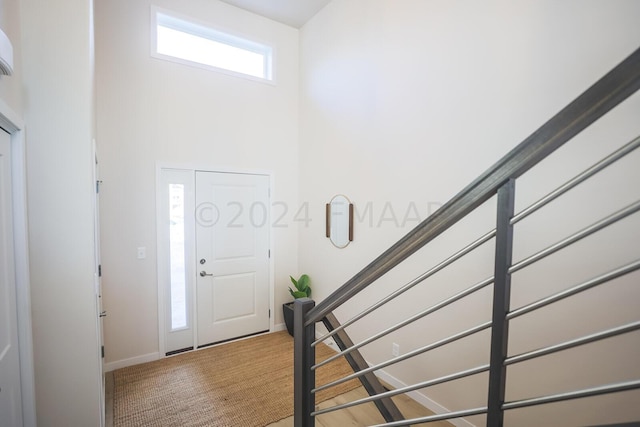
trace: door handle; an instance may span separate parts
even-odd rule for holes
[[[209,274],[205,272],[207,271],[202,270],[204,271],[202,271],[199,273],[201,277],[209,276],[213,276],[213,274]]]
[[[106,311],[102,311],[99,315],[100,318],[106,317],[107,316],[107,312]]]

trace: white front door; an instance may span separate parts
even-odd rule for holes
[[[0,415],[0,427],[22,426],[22,409],[20,368],[17,327],[16,294],[14,255],[12,200],[10,137],[4,130],[0,129]]]
[[[197,343],[197,347],[270,330],[269,309],[270,304],[269,285],[269,176],[233,173],[203,172],[197,171],[196,176],[196,248]]]

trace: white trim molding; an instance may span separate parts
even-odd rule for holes
[[[443,414],[451,411],[433,400],[424,394],[416,390],[405,394],[415,401],[436,414]],[[378,378],[390,385],[396,389],[409,386],[405,383],[383,370],[377,370],[375,373]],[[475,427],[475,425],[462,418],[448,419],[447,421],[457,427]]]
[[[406,395],[424,407],[436,414],[442,414],[450,412],[450,410],[436,402],[424,394],[416,390],[406,393]],[[375,371],[375,375],[380,379],[396,389],[407,387],[408,385],[381,369]],[[463,418],[449,419],[446,421],[458,427],[474,427],[476,426]],[[323,342],[338,353],[340,350],[335,342],[330,336]],[[325,328],[316,326],[316,338],[319,340],[323,338],[327,333]],[[373,365],[367,361],[366,362],[369,366]]]
[[[269,170],[252,169],[189,163],[173,163],[156,161],[156,239],[157,257],[156,262],[157,272],[158,310],[158,324],[159,340],[158,353],[161,357],[165,357],[168,345],[167,340],[167,326],[165,322],[167,306],[167,297],[166,284],[168,279],[167,272],[162,269],[166,262],[163,257],[165,252],[160,249],[166,246],[166,242],[162,242],[161,235],[166,232],[162,227],[163,221],[160,213],[163,208],[162,202],[163,198],[162,191],[163,174],[170,171],[187,173],[192,174],[194,180],[190,184],[195,192],[195,173],[201,171],[221,173],[260,175],[269,177],[270,201],[274,186],[274,172]],[[275,324],[276,311],[275,302],[275,264],[274,235],[270,229],[269,236],[269,308],[270,312],[269,327],[269,333],[275,332],[286,329],[284,324]],[[194,320],[196,301],[195,283],[192,283],[190,293],[192,336],[190,344],[197,350],[197,324]],[[195,234],[191,237],[192,243],[187,245],[187,265],[195,265]],[[194,270],[186,273],[195,279],[196,271]],[[195,225],[194,223],[192,232],[195,233]],[[185,345],[186,349],[191,345]]]
[[[105,363],[104,368],[105,373],[113,371],[119,369],[144,363],[155,361],[161,359],[161,354],[157,352],[142,355],[131,358],[118,360],[113,362]]]
[[[21,389],[22,395],[23,421],[25,427],[33,427],[37,426],[36,415],[32,330],[29,266],[28,229],[26,185],[26,149],[24,135],[24,126],[18,116],[5,102],[0,99],[0,126],[10,134],[11,148],[13,215],[14,222],[13,226],[15,259],[16,293],[20,366]]]

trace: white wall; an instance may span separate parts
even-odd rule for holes
[[[297,273],[297,225],[291,221],[298,204],[298,31],[218,1],[203,0],[186,2],[171,0],[154,1],[155,5],[207,24],[274,45],[276,52],[276,84],[272,85],[156,59],[150,56],[150,1],[117,0],[97,3],[96,8],[97,127],[102,186],[101,200],[104,306],[109,314],[105,321],[106,363],[132,363],[157,355],[159,346],[157,302],[155,182],[156,162],[216,168],[217,167],[272,171],[274,175],[273,202],[285,202],[289,209],[285,220],[286,228],[273,229],[275,268],[275,324],[282,323],[281,304],[289,299],[287,290],[288,275]],[[136,247],[147,247],[147,259],[136,260]]]
[[[20,1],[24,105],[27,150],[30,264],[35,376],[38,426],[98,426],[100,418],[100,363],[93,278],[94,272],[94,245],[92,161],[93,83],[91,28],[91,0],[64,0],[53,3],[28,0]]]
[[[322,300],[380,253],[457,192],[639,46],[638,1],[494,1],[480,2],[405,0],[335,0],[301,29],[300,201],[311,203],[314,222],[300,230],[300,271],[312,276],[315,300]],[[595,291],[558,310],[553,308],[543,312],[548,321],[541,330],[527,322],[513,324],[512,353],[582,335],[638,318],[630,296],[637,301],[636,275],[616,283],[620,292]],[[557,260],[543,265],[551,274],[535,269],[514,276],[514,307],[628,261],[638,258],[638,216],[625,221],[626,229],[615,228],[593,240],[594,253],[580,245]],[[553,179],[567,178],[640,133],[640,95],[636,95],[599,125],[565,148],[518,185],[517,205],[520,209],[554,187]],[[581,353],[549,376],[538,375],[544,365],[531,364],[525,369],[513,368],[508,399],[617,381],[622,373],[637,377],[638,334],[631,335],[615,350],[588,347],[587,352],[599,356],[592,359]],[[550,211],[565,215],[555,219],[543,213],[537,221],[563,236],[637,199],[638,165],[640,158],[637,152],[617,174],[607,174]],[[403,302],[395,303],[348,329],[355,342],[492,274],[492,243],[454,269],[439,273],[433,282],[412,290]],[[408,267],[390,274],[362,294],[358,302],[340,309],[336,314],[343,321],[492,228],[494,208],[488,206],[452,230],[450,241],[438,241],[412,258]],[[391,357],[391,342],[399,342],[402,353],[490,319],[488,288],[468,303],[456,305],[403,333],[394,334],[362,349],[367,360],[376,363]],[[486,332],[414,363],[385,370],[400,382],[411,383],[487,363]],[[351,198],[356,208],[355,241],[344,250],[335,249],[324,236],[324,204],[339,192]],[[484,405],[486,375],[460,382],[461,387],[438,386],[422,393],[451,410]],[[619,410],[628,411],[637,395],[630,393],[583,403],[580,410],[585,419],[556,419],[557,425],[597,423]],[[531,230],[531,223],[523,222],[516,240],[516,260],[553,242],[553,236]],[[546,410],[508,414],[513,425],[554,425]],[[570,369],[576,358],[606,373],[584,379]],[[568,332],[557,326],[568,320]],[[601,189],[613,183],[615,191]],[[469,420],[482,425],[482,417]],[[611,257],[601,256],[603,247]]]
[[[19,0],[2,0],[0,3],[0,27],[7,36],[12,44],[14,55],[14,72],[12,76],[0,76],[0,97],[12,110],[18,114],[22,114],[22,87],[21,83],[22,77],[21,50],[20,23],[19,4]]]
[[[29,267],[26,228],[26,183],[24,130],[20,130],[12,135],[12,176],[14,191],[14,234],[16,238],[14,246],[16,257],[16,275],[18,318],[18,331],[20,343],[20,364],[21,374],[23,421],[25,426],[31,426],[36,424],[34,380],[31,327],[30,292],[28,274]],[[4,114],[10,117],[14,124],[22,128],[24,115],[22,97],[23,84],[22,79],[22,55],[20,23],[20,2],[16,0],[1,0],[0,5],[0,27],[9,39],[13,49],[13,72],[11,76],[0,76],[0,108]]]

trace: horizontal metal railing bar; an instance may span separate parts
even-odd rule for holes
[[[606,168],[617,161],[623,158],[640,146],[640,138],[639,136],[597,163],[565,183],[518,213],[511,219],[511,225],[515,224],[541,208],[557,198]]]
[[[454,224],[495,195],[499,187],[509,179],[515,179],[523,174],[631,95],[640,88],[640,49],[637,49],[619,64],[558,113],[460,192],[372,262],[312,309],[307,315],[305,326],[320,321],[326,314],[334,311],[340,306],[449,228]]]
[[[354,373],[318,387],[312,390],[312,393],[315,393],[366,374],[400,362],[415,356],[456,341],[491,327],[492,323],[493,322],[489,321],[479,325],[430,344],[389,360]]]
[[[458,411],[435,415],[392,422],[391,423],[379,424],[370,427],[392,427],[409,426],[414,424],[418,424],[439,421],[470,416],[483,414],[487,413],[487,407],[482,407],[471,409]]]
[[[554,345],[542,348],[532,351],[509,357],[505,359],[504,364],[509,365],[540,357],[590,343],[619,335],[635,331],[640,329],[640,321],[609,329],[601,332],[595,333],[575,339]]]
[[[435,312],[465,297],[482,289],[492,283],[493,283],[493,277],[490,277],[440,302],[421,312],[414,315],[407,319],[372,336],[359,343],[352,346],[332,356],[313,366],[312,369],[316,369],[329,363],[334,360],[368,344],[413,322],[419,319]]]
[[[633,390],[640,388],[640,381],[631,381],[627,382],[606,386],[592,388],[570,393],[563,393],[555,395],[505,403],[502,408],[506,410],[551,403],[568,400],[595,396]],[[405,420],[389,423],[375,425],[370,427],[408,426],[414,424],[432,422],[463,417],[483,414],[487,412],[487,407],[483,407],[473,409]]]
[[[512,265],[508,273],[513,273],[534,263],[600,230],[640,210],[640,200],[606,217],[568,237],[530,256]]]
[[[366,403],[410,392],[416,390],[421,389],[459,379],[485,372],[489,370],[490,366],[488,364],[474,368],[430,380],[378,394],[346,403],[344,404],[337,405],[313,412],[311,415],[314,416],[321,415],[325,413],[331,412]]]
[[[526,305],[514,310],[507,314],[507,320],[513,319],[530,312],[574,295],[610,281],[627,274],[640,269],[640,260],[636,261],[587,281],[568,289]]]
[[[539,397],[509,402],[503,404],[503,409],[507,410],[557,402],[600,395],[632,390],[640,388],[640,380],[634,380],[625,382],[601,386],[592,388],[546,396]]]
[[[450,256],[418,277],[414,279],[399,289],[395,291],[344,323],[339,327],[315,341],[312,345],[314,346],[332,336],[383,305],[389,302],[441,270],[488,241],[494,237],[496,233],[496,229],[494,229],[474,241]]]

